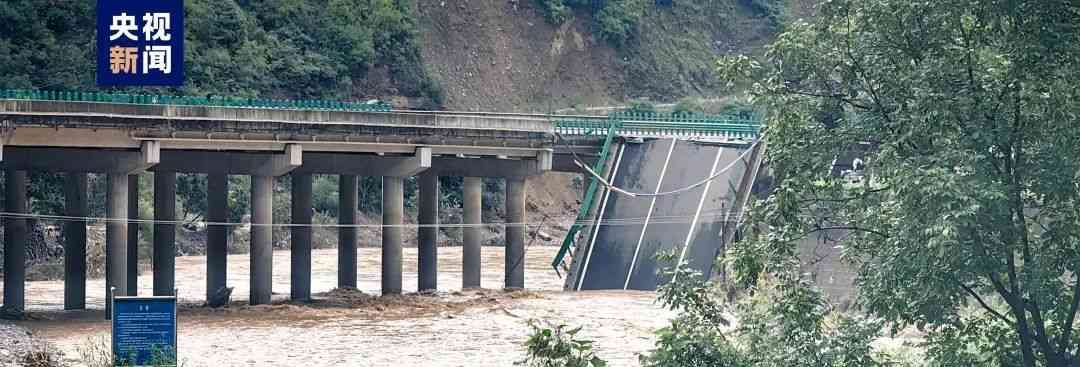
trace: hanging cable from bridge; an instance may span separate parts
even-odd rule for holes
[[[692,190],[718,178],[722,176],[729,170],[734,167],[736,163],[745,158],[764,137],[764,133],[762,133],[735,159],[728,164],[713,175],[691,185],[677,189],[663,192],[649,193],[634,192],[614,185],[590,168],[577,154],[573,149],[570,149],[575,165],[579,166],[602,185],[612,191],[630,197],[653,197],[673,195]],[[565,141],[561,134],[556,133],[556,138],[565,143]]]

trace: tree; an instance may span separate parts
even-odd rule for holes
[[[805,279],[782,278],[765,280],[734,304],[727,302],[722,284],[704,278],[684,265],[680,267],[671,267],[660,270],[662,275],[676,280],[658,287],[658,299],[665,307],[678,312],[678,316],[672,319],[670,325],[657,331],[656,349],[640,357],[641,365],[649,367],[846,367],[850,366],[871,367],[884,365],[877,360],[883,357],[872,351],[871,343],[881,332],[880,321],[853,315],[842,314],[826,302],[824,295]],[[658,262],[673,263],[675,256],[671,253],[659,256]]]
[[[858,269],[859,306],[901,327],[913,325],[930,331],[930,351],[948,351],[946,343],[996,330],[1008,330],[1008,338],[983,335],[976,354],[995,354],[995,361],[1015,360],[1025,366],[1073,366],[1078,360],[1077,311],[1080,300],[1080,121],[1080,21],[1080,6],[1070,1],[943,0],[939,1],[833,0],[822,3],[814,23],[794,23],[770,46],[762,63],[741,56],[722,60],[719,69],[727,81],[756,80],[751,93],[769,112],[765,134],[768,161],[778,183],[770,197],[754,206],[748,239],[731,259],[738,281],[748,285],[762,273],[778,272],[796,256],[795,241],[821,230],[845,230],[840,242],[844,259]],[[840,154],[862,152],[869,178],[854,184],[829,174],[831,162]],[[938,364],[950,365],[957,355],[929,353]],[[973,316],[960,311],[974,307],[981,311]]]

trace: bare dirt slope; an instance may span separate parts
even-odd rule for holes
[[[602,105],[622,98],[622,79],[615,50],[592,36],[585,16],[579,16],[558,28],[546,23],[531,0],[421,0],[417,3],[422,54],[428,69],[444,88],[447,109],[513,111],[517,112],[536,111],[543,112],[562,106],[577,104]]]

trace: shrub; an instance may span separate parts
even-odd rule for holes
[[[645,101],[637,100],[639,101],[631,101],[625,112],[638,113],[656,113],[656,108],[651,102]]]
[[[317,175],[313,177],[312,192],[312,207],[316,212],[336,217],[338,213],[339,198],[338,194],[339,180],[338,175]]]
[[[769,20],[773,27],[778,27],[782,24],[785,12],[785,7],[784,0],[742,0],[745,6],[749,7],[756,15],[763,17]]]
[[[542,14],[547,22],[554,25],[560,25],[569,19],[572,14],[570,7],[565,4],[563,0],[535,0]]]
[[[598,34],[604,39],[617,46],[623,46],[631,39],[636,36],[641,19],[644,15],[648,5],[647,0],[610,0],[603,7],[594,17],[596,24]]]
[[[704,112],[704,108],[701,103],[694,99],[690,97],[686,97],[681,99],[680,99],[674,107],[672,113],[676,115],[691,115]]]
[[[677,280],[659,287],[660,301],[667,307],[680,313],[669,326],[659,331],[655,350],[641,357],[642,365],[655,367],[682,366],[714,366],[721,367],[766,366],[814,367],[879,366],[871,351],[870,342],[879,335],[882,326],[879,322],[837,312],[827,305],[823,295],[804,279],[798,277],[782,278],[761,282],[759,288],[749,290],[747,296],[729,308],[718,284],[704,279],[701,275],[684,267],[662,270],[662,276]],[[729,314],[740,322],[735,327],[729,320]],[[672,255],[661,255],[659,261],[669,261]]]
[[[570,329],[565,325],[561,324],[555,325],[546,322],[542,326],[537,320],[530,320],[528,324],[532,331],[530,335],[524,344],[527,350],[527,358],[514,364],[532,367],[597,367],[606,366],[606,362],[595,355],[592,350],[592,341],[578,338],[581,327]]]

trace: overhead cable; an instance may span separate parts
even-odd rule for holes
[[[581,159],[573,149],[569,149],[573,156],[575,164],[584,170],[602,185],[612,191],[630,197],[652,197],[673,195],[692,190],[718,178],[722,177],[729,170],[750,153],[756,145],[760,143],[765,134],[761,134],[735,159],[713,175],[691,185],[674,190],[652,193],[633,192],[629,190],[615,186],[593,170]],[[561,141],[565,140],[560,134],[556,133],[557,138]]]

